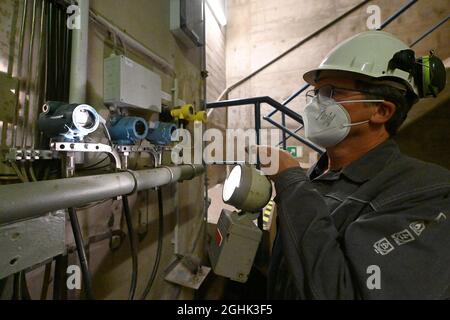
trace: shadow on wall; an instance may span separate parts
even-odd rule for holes
[[[424,161],[431,162],[450,169],[450,146],[449,142],[450,132],[449,126],[450,122],[450,107],[449,109],[450,100],[447,99],[441,103],[434,109],[404,129],[399,132],[396,138],[401,150],[406,154]]]

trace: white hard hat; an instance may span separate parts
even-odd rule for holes
[[[371,80],[385,80],[396,83],[401,83],[405,86],[407,90],[418,96],[418,89],[411,74],[399,69],[390,69],[389,64],[395,54],[400,51],[410,49],[406,44],[391,34],[381,31],[368,31],[356,35],[342,43],[332,50],[322,62],[318,68],[305,73],[303,77],[309,84],[314,85],[318,80],[321,73],[330,73],[348,74],[349,77],[356,78],[368,78]]]

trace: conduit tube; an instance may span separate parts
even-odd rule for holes
[[[91,9],[90,12],[90,17],[92,21],[112,32],[118,36],[127,46],[151,59],[156,65],[157,67],[171,76],[175,76],[175,68],[164,59],[150,50],[134,38],[126,33],[116,26],[111,23],[105,18],[100,15]]]
[[[79,0],[78,4],[80,12],[80,29],[76,28],[72,30],[72,43],[71,60],[70,83],[69,103],[83,103],[86,99],[87,75],[88,47],[88,37],[89,15],[89,0]]]
[[[77,207],[102,200],[153,188],[179,181],[189,180],[203,173],[205,169],[203,165],[182,165],[171,167],[163,167],[145,170],[131,171],[84,177],[70,178],[0,186],[0,224],[11,223],[20,220],[32,218],[65,208]]]

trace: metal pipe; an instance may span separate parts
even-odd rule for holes
[[[61,101],[60,96],[61,98],[61,83],[60,79],[61,71],[62,51],[61,48],[62,48],[60,39],[62,22],[62,13],[60,8],[56,7],[54,20],[56,27],[52,35],[55,39],[55,53],[54,60],[50,63],[53,63],[54,73],[55,87],[54,85],[55,90],[55,94],[57,98],[57,101]]]
[[[70,87],[70,77],[71,59],[71,55],[72,31],[68,28],[64,28],[66,29],[64,39],[64,53],[63,80],[62,80],[64,85],[63,87],[62,100],[60,101],[68,101],[69,99]]]
[[[37,4],[37,0],[34,0],[33,5],[32,11],[31,28],[31,32],[29,45],[28,58],[28,66],[27,64],[28,69],[27,76],[25,97],[25,101],[23,113],[22,132],[22,149],[25,149],[27,146],[29,130],[29,120],[31,97],[32,78],[33,62],[33,54],[36,22]]]
[[[260,102],[256,102],[255,104],[254,111],[255,115],[254,123],[255,121],[256,140],[256,144],[259,145],[260,145],[261,141],[260,137],[261,129],[261,106]],[[261,169],[261,165],[260,161],[259,152],[257,152],[257,163],[256,165],[257,169]]]
[[[17,32],[16,28],[19,15],[19,9],[20,5],[16,2],[14,6],[14,7],[11,18],[11,30],[9,38],[9,53],[7,70],[7,74],[12,77],[14,77],[14,73],[13,75],[14,69],[15,60],[16,38]]]
[[[70,84],[69,103],[80,103],[85,102],[86,98],[87,76],[88,43],[89,10],[89,0],[79,0],[78,4],[80,11],[80,28],[72,31],[71,65],[70,76]]]
[[[54,85],[55,81],[54,74],[55,76],[54,67],[55,56],[54,47],[54,37],[52,36],[54,31],[54,16],[55,8],[53,3],[49,1],[48,6],[47,26],[46,45],[46,66],[45,72],[46,76],[45,89],[45,100],[50,101],[55,100],[56,102],[55,95],[56,90]]]
[[[205,165],[204,182],[203,180],[204,190],[203,217],[202,226],[206,226],[208,222],[209,196],[208,191],[209,184],[208,175],[207,164],[203,159],[203,164]],[[206,71],[207,67],[206,47],[206,14],[205,5],[206,1],[203,1],[202,7],[203,7],[202,13],[203,27],[203,37],[202,60],[202,70]],[[207,83],[206,72],[203,78],[203,110],[206,111],[207,109]],[[201,231],[197,233],[197,238],[194,242],[192,251],[194,251],[196,247],[196,244],[201,237],[201,233],[203,233],[203,238],[205,245],[208,241],[208,233],[206,232],[206,228],[201,227]],[[203,141],[203,151],[206,147],[206,141]],[[226,123],[228,123],[227,116],[226,118]],[[205,129],[207,124],[204,124]],[[226,115],[228,112],[226,110]]]
[[[90,203],[157,187],[178,181],[189,180],[204,172],[204,165],[183,165],[174,167],[162,167],[154,169],[135,171],[130,171],[101,175],[34,182],[23,184],[15,184],[0,186],[0,224],[9,223],[20,220],[31,218],[66,208],[82,206]]]
[[[19,117],[20,99],[21,90],[22,86],[22,75],[23,55],[24,41],[25,35],[26,19],[28,3],[28,0],[25,0],[23,4],[22,18],[20,30],[19,41],[19,51],[18,63],[17,76],[19,80],[18,90],[16,93],[16,109],[14,115],[14,126],[12,136],[13,134],[12,141],[14,149],[17,145],[17,133]]]
[[[286,132],[284,130],[280,130],[282,131],[282,139],[283,141],[282,146],[283,144],[283,149],[286,150],[287,148],[287,139]],[[283,112],[282,117],[282,126],[285,127],[286,127],[286,116]]]
[[[38,62],[38,67],[36,73],[36,90],[35,103],[33,109],[34,112],[32,122],[32,134],[31,149],[35,148],[36,141],[38,137],[36,135],[36,124],[37,116],[39,112],[37,111],[39,107],[43,103],[42,98],[42,84],[43,80],[42,75],[42,71],[44,71],[45,63],[45,56],[44,52],[45,36],[44,30],[46,17],[45,18],[46,4],[48,2],[41,2],[40,26],[39,37]]]
[[[175,76],[175,71],[174,67],[161,57],[153,52],[143,45],[138,41],[111,23],[106,19],[94,11],[90,9],[90,17],[92,21],[116,34],[127,46],[133,49],[139,53],[145,55],[155,63],[161,70],[166,72],[171,76]]]

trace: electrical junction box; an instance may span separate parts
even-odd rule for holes
[[[203,19],[203,0],[170,0],[170,30],[177,39],[187,47],[199,47],[203,46],[204,42]]]
[[[217,224],[217,228],[214,237],[211,241],[209,247],[209,257],[214,273],[231,279],[238,282],[245,283],[251,270],[262,236],[262,232],[250,218],[246,215],[242,215],[238,212],[233,212],[223,209]]]
[[[115,55],[104,60],[104,103],[107,105],[113,105],[119,107],[138,108],[161,113],[161,80],[160,76],[141,65],[122,55],[117,56]]]

